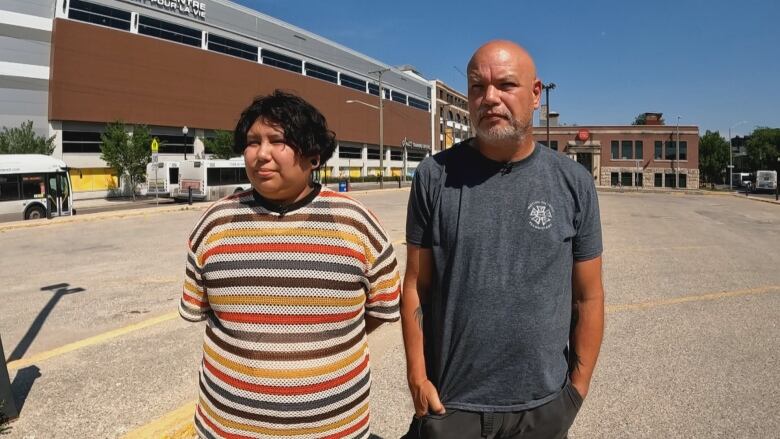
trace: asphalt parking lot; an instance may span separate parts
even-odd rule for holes
[[[732,196],[625,193],[600,193],[604,234],[604,275],[607,298],[607,329],[600,362],[590,393],[569,436],[573,438],[774,438],[780,430],[780,374],[776,366],[780,349],[780,206]],[[5,286],[0,292],[0,330],[12,380],[22,417],[12,425],[9,438],[123,437],[164,419],[170,420],[196,397],[196,374],[203,328],[180,321],[174,313],[183,271],[184,242],[200,211],[166,211],[149,210],[100,220],[55,221],[39,227],[0,230],[0,274]],[[370,340],[373,366],[372,423],[375,434],[383,438],[396,438],[405,431],[412,412],[406,388],[400,333],[397,325],[385,327]],[[403,230],[407,189],[357,194],[381,219],[395,243],[401,264],[404,260]]]

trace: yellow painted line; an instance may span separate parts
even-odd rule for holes
[[[707,249],[720,248],[723,246],[717,245],[690,245],[688,246],[673,246],[651,247],[636,246],[622,247],[607,248],[607,251],[639,251],[643,252],[666,251],[696,250]]]
[[[674,298],[645,302],[614,305],[609,305],[605,307],[607,313],[612,313],[626,311],[638,310],[692,302],[710,301],[722,299],[752,295],[758,295],[776,292],[780,292],[780,285],[767,286],[749,289],[722,292],[678,297]]]
[[[150,423],[128,433],[121,439],[143,439],[154,438],[175,439],[194,438],[196,435],[194,425],[192,420],[195,412],[196,401],[194,400],[177,409],[166,414]]]
[[[178,311],[174,311],[166,314],[113,330],[50,350],[7,363],[8,371],[20,369],[40,362],[61,355],[87,347],[103,343],[121,336],[168,321],[178,318]]]

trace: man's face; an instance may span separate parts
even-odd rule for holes
[[[244,157],[247,174],[254,189],[265,198],[279,202],[290,202],[295,201],[303,194],[309,183],[313,166],[310,161],[300,157],[292,147],[288,145],[282,128],[263,119],[258,119],[251,127],[247,134],[247,145],[244,151]]]
[[[541,91],[541,84],[535,77],[532,65],[525,63],[521,57],[515,56],[507,50],[496,48],[491,48],[475,55],[468,68],[468,94],[470,117],[480,139],[490,142],[510,141],[519,141],[532,132],[533,111],[539,106]]]

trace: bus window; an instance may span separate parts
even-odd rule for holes
[[[170,169],[169,167],[169,184],[178,184],[179,182],[179,170],[180,169],[171,167]]]
[[[0,176],[0,201],[14,201],[20,199],[19,182],[19,175],[6,175],[4,176]]]
[[[40,174],[35,175],[28,175],[22,176],[22,198],[26,200],[29,199],[40,199],[45,198],[46,191],[44,175]]]

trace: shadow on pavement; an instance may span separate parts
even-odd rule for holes
[[[42,376],[38,367],[33,365],[18,370],[11,385],[12,391],[18,412],[21,414],[25,403],[35,381]]]
[[[40,312],[18,344],[6,360],[9,362],[22,358],[40,331],[45,321],[60,299],[66,295],[85,291],[85,289],[79,287],[75,288],[68,288],[69,284],[63,283],[43,287],[39,290],[44,291],[54,291],[54,294]]]

